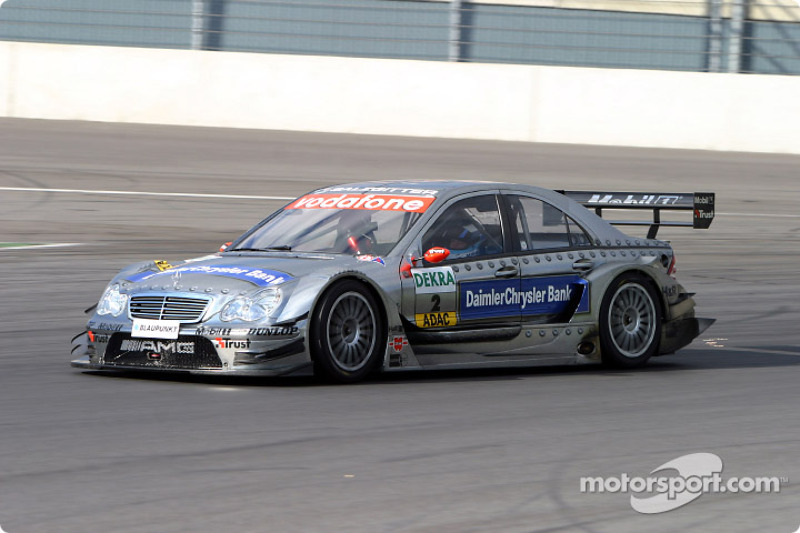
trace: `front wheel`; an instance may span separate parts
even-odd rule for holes
[[[339,382],[354,382],[365,378],[380,366],[384,350],[383,341],[386,337],[385,328],[376,299],[361,283],[354,281],[345,281],[336,284],[325,293],[313,316],[310,341],[315,373],[325,378]]]
[[[609,366],[619,368],[634,368],[644,365],[649,358],[656,354],[660,343],[662,318],[658,302],[658,297],[650,282],[640,275],[625,273],[616,278],[610,285],[602,301],[600,313],[600,339],[603,363]]]

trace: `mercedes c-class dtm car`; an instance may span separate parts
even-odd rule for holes
[[[86,369],[278,375],[313,373],[334,381],[354,382],[379,371],[446,368],[515,367],[547,364],[600,363],[616,367],[638,367],[654,356],[671,353],[690,343],[714,321],[695,317],[693,297],[674,278],[675,255],[669,243],[655,239],[660,226],[709,227],[714,215],[714,193],[639,193],[556,191],[516,184],[484,182],[403,181],[347,184],[315,190],[285,205],[215,254],[179,262],[149,261],[125,267],[107,286],[83,332],[73,340],[74,367]],[[601,217],[611,209],[648,210],[651,220],[608,221]],[[617,229],[616,224],[646,225],[648,235],[636,238]],[[680,216],[682,211],[691,211],[691,220],[665,220],[665,215]]]

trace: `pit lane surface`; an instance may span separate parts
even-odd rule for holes
[[[75,247],[0,250],[0,363],[0,524],[6,532],[258,532],[262,531],[435,532],[497,531],[530,532],[795,531],[800,523],[800,401],[800,349],[798,345],[799,157],[312,134],[12,120],[0,120],[0,241],[34,243],[82,243]],[[697,295],[698,315],[718,318],[714,326],[680,354],[655,359],[642,371],[613,372],[591,367],[481,372],[396,373],[357,386],[320,386],[307,379],[260,380],[176,379],[85,373],[69,368],[69,340],[85,326],[83,310],[94,303],[113,274],[123,265],[145,259],[176,260],[210,253],[283,203],[277,200],[21,191],[6,188],[294,196],[321,185],[375,178],[493,179],[526,182],[553,188],[717,192],[717,217],[710,231],[661,230],[677,249],[679,279]],[[684,507],[663,514],[641,515],[631,508],[628,494],[581,494],[582,476],[645,476],[665,462],[695,452],[716,453],[724,461],[723,477],[778,476],[786,480],[778,494],[707,494]]]

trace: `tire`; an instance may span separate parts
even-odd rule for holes
[[[601,305],[599,326],[602,361],[607,366],[615,368],[637,368],[645,364],[649,358],[658,352],[661,337],[662,315],[658,295],[650,282],[642,276],[632,273],[624,273],[616,278],[610,285],[603,298]]]
[[[343,383],[350,383],[362,380],[377,370],[381,364],[385,350],[386,328],[376,299],[360,282],[348,280],[336,284],[325,293],[312,316],[310,344],[315,376],[331,381]]]

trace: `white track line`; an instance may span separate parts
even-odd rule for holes
[[[718,212],[717,215],[729,216],[752,217],[761,217],[784,218],[800,218],[800,215],[784,214],[776,214],[754,213],[738,213]]]
[[[84,190],[76,189],[27,188],[21,187],[0,187],[0,191],[33,192],[58,193],[86,194],[93,195],[118,195],[141,196],[181,197],[198,198],[231,199],[247,199],[287,201],[295,199],[297,197],[271,196],[219,194],[193,193],[159,192],[139,191]],[[747,213],[717,212],[717,215],[726,216],[757,217],[780,218],[800,218],[800,215],[786,214],[760,213]]]
[[[68,247],[79,246],[84,243],[55,243],[53,244],[29,244],[31,245],[22,244],[18,246],[0,246],[0,252],[4,251],[21,250],[48,248]]]
[[[286,201],[295,199],[295,197],[244,195],[216,194],[190,193],[158,192],[136,191],[87,190],[69,189],[34,188],[12,187],[0,187],[0,191],[35,192],[60,193],[106,195],[154,196],[174,197],[212,198],[219,199],[247,199],[270,200],[277,200]]]
[[[724,346],[714,347],[715,350],[725,351],[729,351],[754,353],[761,353],[781,355],[800,356],[800,352],[795,352],[783,350],[779,350],[762,348],[751,348],[731,347],[722,345]]]

